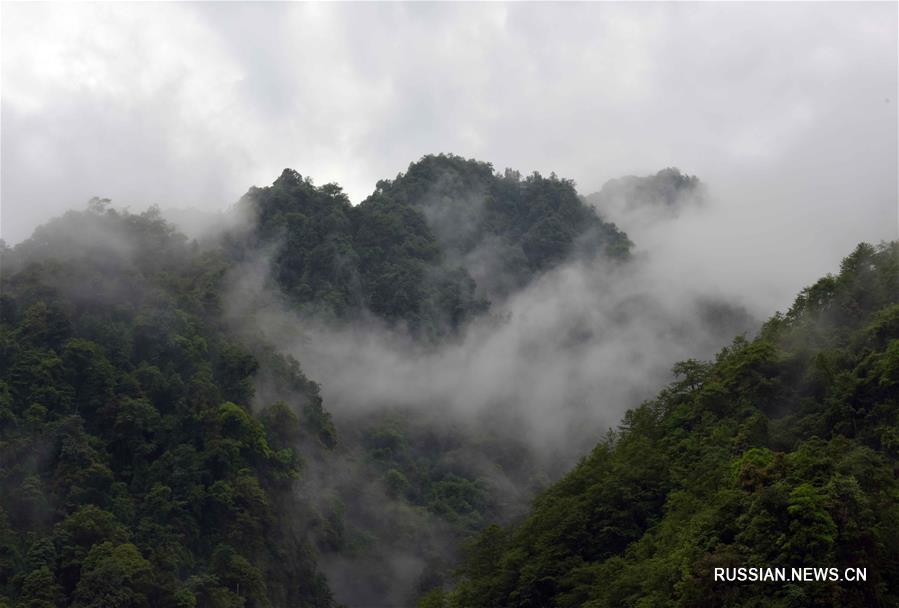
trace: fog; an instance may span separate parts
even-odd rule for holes
[[[702,240],[709,258],[738,269],[747,290],[765,292],[769,307],[783,305],[795,287],[831,269],[857,241],[893,238],[897,233],[896,194],[897,9],[894,3],[372,4],[167,3],[163,4],[19,4],[5,4],[2,28],[2,237],[12,244],[25,239],[38,224],[97,195],[137,210],[149,205],[222,211],[252,184],[265,185],[285,167],[344,186],[355,203],[372,191],[375,181],[395,174],[425,153],[447,151],[512,167],[574,178],[583,194],[598,190],[606,180],[628,174],[648,174],[673,164],[701,177],[721,194],[720,216]]]
[[[227,315],[233,327],[263,338],[300,361],[306,374],[320,383],[326,407],[334,416],[341,439],[334,460],[312,461],[302,484],[305,495],[316,498],[323,513],[340,503],[347,528],[378,539],[374,546],[356,553],[324,551],[321,563],[339,600],[355,606],[407,604],[438,564],[454,563],[459,541],[440,519],[392,497],[366,451],[368,433],[386,424],[436,458],[435,467],[484,482],[496,521],[511,522],[523,516],[535,492],[563,474],[618,424],[624,411],[651,397],[670,380],[673,363],[688,358],[709,358],[738,334],[752,335],[758,327],[764,299],[729,290],[721,270],[708,274],[670,265],[694,249],[696,237],[716,215],[719,204],[711,190],[700,187],[682,192],[668,209],[649,197],[617,201],[591,196],[601,215],[634,225],[644,242],[626,262],[578,254],[509,295],[493,295],[491,308],[455,335],[437,342],[424,340],[401,325],[390,325],[369,314],[341,323],[300,313],[271,277],[274,245],[231,271]],[[472,192],[450,201],[427,193],[423,200],[430,228],[444,240],[463,239],[468,219],[483,202],[483,193]],[[476,269],[501,268],[494,246],[475,247],[472,255],[455,260]],[[488,284],[512,285],[494,272]],[[465,212],[435,212],[436,204]]]
[[[632,200],[640,217],[600,207],[598,212],[616,220],[633,221],[641,240],[632,259],[626,262],[576,256],[507,297],[493,295],[490,311],[465,327],[459,335],[437,344],[418,340],[401,326],[389,326],[372,315],[341,325],[296,313],[269,276],[268,252],[234,272],[234,290],[228,299],[232,321],[241,325],[252,319],[252,329],[298,359],[309,375],[321,384],[327,407],[339,417],[397,407],[420,411],[430,417],[473,421],[501,418],[504,432],[526,440],[538,452],[553,453],[563,443],[569,459],[578,456],[621,416],[624,410],[651,396],[669,378],[672,363],[689,357],[710,357],[735,335],[755,332],[761,320],[775,311],[765,309],[765,298],[742,292],[728,277],[730,269],[709,264],[710,273],[699,272],[689,257],[703,246],[696,239],[720,213],[718,201],[690,191],[678,200],[679,214],[661,213],[651,200]],[[453,213],[426,216],[436,234],[465,231]],[[475,247],[476,261],[461,260],[476,269],[500,267],[492,247]],[[447,208],[476,206],[477,192],[461,200],[442,202]],[[495,273],[487,277],[489,283],[511,284]]]
[[[379,541],[356,553],[324,550],[321,562],[337,598],[352,605],[404,604],[437,568],[453,562],[459,539],[437,517],[394,497],[366,460],[362,438],[370,425],[393,417],[440,452],[438,467],[485,479],[497,521],[521,518],[533,493],[566,471],[633,407],[671,380],[671,366],[685,358],[709,358],[737,334],[752,334],[768,316],[787,307],[799,290],[830,270],[858,243],[897,237],[897,5],[890,3],[301,4],[297,3],[11,4],[3,4],[0,109],[0,234],[10,244],[21,242],[41,223],[98,195],[136,211],[157,203],[184,232],[211,243],[223,232],[251,227],[231,206],[250,185],[267,185],[286,167],[345,188],[354,204],[426,153],[449,152],[516,169],[573,178],[586,201],[625,231],[635,244],[632,260],[619,262],[576,255],[520,289],[496,270],[501,246],[490,241],[458,259],[492,301],[492,309],[437,345],[366,314],[344,325],[300,314],[270,278],[270,248],[230,270],[227,315],[231,328],[258,335],[299,360],[306,374],[319,383],[342,440],[331,460],[310,456],[299,488],[322,514],[341,509],[350,534],[374,534]],[[700,177],[705,187],[666,205],[641,197],[594,196],[613,177],[650,175],[670,165]],[[422,204],[431,229],[446,244],[466,231],[444,200]],[[448,203],[477,209],[483,192]]]

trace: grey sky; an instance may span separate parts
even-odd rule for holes
[[[358,203],[380,178],[391,177],[425,153],[446,151],[490,161],[496,166],[574,177],[582,194],[597,190],[607,179],[629,173],[646,174],[672,164],[703,178],[716,197],[721,219],[705,248],[738,272],[782,270],[783,286],[774,285],[773,302],[829,269],[858,241],[896,238],[897,126],[897,7],[896,3],[440,4],[145,3],[141,4],[4,4],[2,10],[2,236],[11,244],[26,238],[37,224],[99,194],[123,205],[224,209],[251,186],[268,184],[287,166],[321,182],[338,181]]]

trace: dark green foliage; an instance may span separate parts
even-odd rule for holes
[[[272,264],[276,280],[297,302],[317,305],[322,304],[340,314],[359,303],[359,297],[356,272],[357,262],[352,242],[351,205],[338,186],[331,184],[316,188],[310,180],[291,170],[286,169],[270,188],[251,188],[241,201],[250,211],[256,227],[250,237],[250,253],[262,246],[278,243]]]
[[[334,431],[314,384],[305,379],[295,362],[274,356],[262,345],[237,341],[222,325],[220,296],[226,260],[220,251],[198,251],[161,219],[155,209],[138,216],[108,209],[103,201],[94,201],[87,213],[71,213],[38,229],[32,239],[3,254],[3,309],[0,336],[0,597],[19,607],[250,607],[331,605],[330,595],[295,518],[304,505],[291,484],[301,469],[298,447],[334,441]],[[260,364],[301,402],[295,405],[275,404],[257,418],[249,409]],[[306,421],[297,418],[305,403]]]
[[[260,341],[251,319],[240,330],[225,322],[228,270],[263,258],[290,302],[305,312],[337,321],[373,314],[420,337],[435,338],[454,332],[488,307],[486,297],[500,297],[570,257],[598,254],[624,258],[630,245],[625,236],[579,201],[572,182],[554,177],[497,175],[489,164],[443,155],[424,157],[395,179],[380,182],[372,195],[354,208],[336,185],[317,186],[288,169],[268,188],[252,188],[241,201],[251,227],[202,246],[179,235],[154,209],[139,215],[113,210],[106,199],[92,199],[87,212],[72,212],[37,229],[32,238],[11,250],[4,245],[0,330],[0,488],[0,596],[18,605],[281,606],[327,605],[331,598],[306,539],[339,550],[362,533],[344,531],[343,511],[297,495],[294,482],[304,466],[299,451],[318,460],[337,444],[337,432],[316,385],[304,375],[297,361]],[[434,437],[421,429],[403,430],[398,438],[379,427],[364,442],[372,474],[381,475],[392,497],[446,520],[457,534],[469,534],[498,512],[481,473],[442,460],[442,453],[463,445],[429,445]]]
[[[496,174],[490,164],[451,155],[424,156],[394,180],[383,180],[377,184],[375,194],[362,204],[383,205],[385,201],[413,208],[423,214],[446,258],[474,272],[480,280],[520,287],[540,272],[554,266],[570,256],[606,254],[611,257],[626,257],[631,243],[614,225],[603,222],[589,206],[584,205],[578,196],[572,181],[558,178],[554,174],[547,178],[535,173],[523,179],[518,172],[508,170],[502,175]],[[477,270],[485,264],[489,266],[489,276]],[[503,290],[492,289],[498,296]]]
[[[537,483],[522,445],[492,429],[437,429],[435,422],[382,410],[340,428],[351,444],[346,453],[391,505],[360,505],[352,493],[305,497],[297,483],[307,458],[309,472],[327,474],[338,434],[316,384],[304,375],[298,362],[252,335],[225,323],[226,276],[234,264],[270,258],[272,276],[299,310],[338,322],[373,315],[431,340],[454,332],[489,305],[561,263],[576,258],[626,259],[631,242],[581,201],[569,180],[495,172],[490,164],[442,155],[423,157],[354,208],[335,184],[319,187],[288,169],[269,188],[254,188],[242,199],[253,226],[206,247],[187,242],[153,210],[138,215],[112,210],[104,199],[47,224],[14,250],[1,246],[0,328],[0,606],[227,608],[333,606],[312,546],[371,566],[376,590],[392,584],[379,579],[395,546],[427,564],[416,583],[422,606],[889,606],[899,604],[899,413],[899,262],[896,245],[860,246],[833,275],[802,291],[790,311],[770,319],[756,340],[737,339],[711,362],[684,361],[673,368],[678,379],[655,399],[636,408],[574,470],[535,499],[531,515],[512,528],[486,524],[507,512],[500,481],[526,494]],[[868,584],[716,585],[709,574],[716,566],[867,566]],[[634,185],[669,206],[700,187],[694,179],[670,170]],[[437,532],[453,539],[472,534],[454,589],[445,589],[448,555],[425,555],[433,547],[420,536]],[[711,308],[709,322],[729,323],[726,314]]]
[[[488,497],[487,488],[476,476],[460,467],[456,468],[440,462],[445,453],[461,447],[459,438],[451,436],[439,436],[425,429],[415,428],[389,418],[366,432],[363,441],[368,455],[375,469],[383,472],[385,485],[393,496],[402,498],[414,505],[423,507],[451,524],[462,532],[470,533],[482,527],[484,518],[496,512]],[[467,447],[474,451],[477,447],[472,439]]]
[[[899,244],[861,245],[844,261],[839,275],[827,277],[801,293],[788,313],[772,317],[756,340],[737,339],[710,363],[687,361],[674,367],[679,379],[654,399],[627,413],[621,426],[563,479],[539,495],[527,520],[507,530],[488,528],[470,546],[454,591],[431,593],[421,605],[458,606],[859,606],[893,606],[899,604],[899,451],[899,381]],[[867,567],[867,583],[726,583],[713,581],[714,567]]]
[[[415,334],[436,337],[458,329],[466,320],[488,308],[487,296],[502,296],[571,256],[604,254],[614,258],[626,258],[631,242],[613,225],[603,222],[578,196],[571,181],[534,174],[523,180],[517,172],[495,174],[491,165],[450,155],[425,156],[394,180],[380,180],[374,193],[354,208],[336,185],[314,186],[311,181],[288,169],[268,188],[252,188],[241,201],[255,222],[255,229],[231,241],[239,257],[263,247],[273,247],[272,268],[276,281],[305,311],[345,318],[367,310],[393,324],[405,323]]]

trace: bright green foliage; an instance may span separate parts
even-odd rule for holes
[[[297,449],[335,443],[335,432],[314,384],[305,378],[296,363],[255,342],[236,339],[221,322],[221,296],[226,258],[221,251],[202,251],[179,235],[154,210],[138,215],[107,209],[103,201],[94,201],[86,213],[71,213],[38,229],[33,238],[3,253],[2,296],[0,300],[0,560],[0,596],[16,607],[210,607],[329,606],[333,602],[296,519],[306,502],[292,487],[302,465]],[[256,416],[249,410],[260,368],[284,400]]]
[[[567,476],[538,496],[528,519],[507,530],[488,528],[470,545],[455,590],[428,595],[422,605],[459,606],[587,606],[591,607],[722,606],[891,606],[899,604],[899,497],[897,430],[899,426],[899,314],[899,243],[873,246],[862,244],[844,261],[839,275],[827,277],[801,293],[787,315],[775,315],[756,340],[737,339],[710,364],[688,361],[674,367],[680,378],[653,400],[627,413],[619,430],[602,443]],[[712,576],[715,566],[867,567],[867,583],[715,583]]]

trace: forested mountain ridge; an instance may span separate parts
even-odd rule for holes
[[[317,519],[291,487],[303,468],[300,450],[327,450],[335,436],[314,384],[305,379],[295,362],[259,344],[240,343],[221,322],[221,284],[229,263],[219,251],[200,251],[152,211],[135,215],[106,208],[105,201],[94,200],[88,212],[71,213],[36,230],[33,237],[12,250],[4,249],[0,332],[0,605],[48,608],[59,606],[151,606],[192,607],[331,606],[326,579],[318,572],[306,528]],[[278,379],[289,402],[268,403],[256,416],[249,409],[260,364]]]
[[[678,379],[650,401],[628,412],[619,427],[570,473],[537,497],[525,522],[509,528],[490,527],[471,543],[452,592],[435,591],[420,602],[422,606],[592,606],[845,606],[873,607],[899,604],[899,434],[899,243],[861,245],[843,261],[839,275],[826,277],[801,292],[789,312],[773,316],[755,340],[737,339],[711,362],[689,360],[674,366]],[[866,567],[868,582],[770,583],[714,582],[714,567]]]
[[[487,164],[444,155],[424,158],[354,208],[336,185],[317,186],[288,169],[269,188],[252,188],[240,203],[248,223],[202,243],[188,241],[154,209],[140,214],[114,210],[106,199],[94,199],[86,212],[71,212],[38,228],[30,239],[11,249],[3,245],[0,293],[0,604],[47,608],[51,606],[332,606],[327,582],[316,564],[319,551],[350,552],[366,532],[344,528],[341,502],[313,495],[316,485],[302,486],[307,457],[327,472],[337,434],[314,383],[307,379],[296,362],[253,334],[251,321],[237,329],[228,314],[231,274],[241,263],[261,255],[287,300],[305,315],[330,316],[336,324],[368,313],[432,339],[454,331],[488,306],[487,296],[500,297],[574,254],[627,258],[628,238],[581,203],[571,182],[554,177],[496,175]],[[396,500],[435,514],[463,532],[479,529],[494,513],[484,483],[459,470],[438,467],[427,443],[431,430],[408,430],[419,435],[398,436],[389,419],[350,433]],[[512,280],[500,290],[479,289],[465,266],[484,241],[509,256],[495,268],[506,268]],[[435,195],[448,206],[466,196],[466,205],[453,212],[468,225],[464,241],[454,241],[433,216]],[[459,448],[458,436],[445,439]]]
[[[391,323],[403,322],[415,333],[437,337],[458,329],[464,322],[488,308],[490,299],[506,295],[574,254],[626,259],[631,245],[625,234],[599,218],[594,209],[580,201],[572,181],[533,174],[524,179],[516,172],[495,173],[491,164],[444,154],[425,156],[394,179],[379,181],[373,194],[354,207],[336,184],[318,186],[289,168],[268,188],[251,188],[240,203],[248,211],[255,230],[234,239],[252,251],[269,244],[275,248],[271,265],[278,284],[301,306],[312,313],[329,313],[341,319],[367,310]]]
[[[155,210],[133,215],[99,199],[37,229],[31,239],[0,252],[0,605],[48,608],[103,606],[202,608],[410,605],[420,595],[427,606],[696,605],[723,592],[702,575],[710,565],[785,560],[806,546],[843,565],[869,559],[873,587],[791,589],[772,601],[878,601],[887,606],[895,599],[895,483],[896,245],[862,246],[845,261],[842,272],[802,292],[790,313],[773,318],[756,341],[737,340],[712,362],[688,361],[675,366],[681,380],[627,415],[622,426],[564,479],[539,495],[529,518],[507,529],[487,524],[517,517],[546,479],[533,446],[512,423],[521,404],[502,392],[479,413],[455,414],[447,401],[425,399],[417,410],[385,402],[329,415],[318,387],[299,367],[314,360],[268,340],[281,327],[325,326],[318,339],[338,341],[340,328],[360,326],[422,347],[399,364],[433,351],[437,365],[468,364],[467,333],[523,328],[484,314],[534,288],[540,302],[558,283],[540,281],[569,273],[598,282],[580,293],[588,313],[598,306],[594,296],[627,283],[602,281],[605,272],[626,276],[636,268],[627,236],[579,197],[569,179],[495,172],[491,165],[450,155],[426,156],[354,207],[336,184],[320,186],[288,169],[268,188],[251,188],[238,205],[243,223],[199,242],[186,239]],[[658,336],[678,337],[704,324],[733,328],[734,309],[716,299],[697,307],[695,324],[681,324],[639,289],[610,300],[596,317],[573,314],[554,337],[538,331],[506,351],[487,339],[488,356],[523,357],[522,369],[537,375],[568,348],[578,360],[609,323],[653,321]],[[278,303],[279,324],[266,334],[249,298],[235,311],[235,302],[254,289]],[[560,405],[598,407],[591,393],[586,404],[552,395],[534,400],[553,417],[566,414]],[[452,565],[458,540],[482,531],[454,579]],[[723,601],[749,606],[754,589],[731,587]],[[658,179],[698,187],[696,180],[671,170]],[[562,366],[554,376],[572,382],[580,368]],[[855,501],[847,514],[836,506],[845,496]],[[359,400],[374,399],[366,384]],[[555,299],[548,316],[561,316]]]

